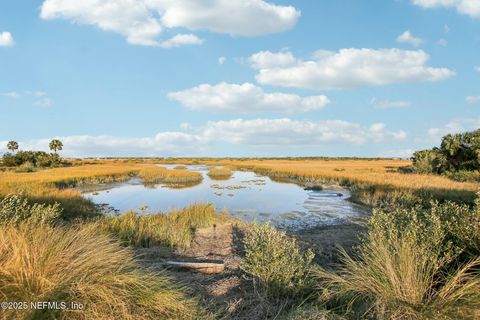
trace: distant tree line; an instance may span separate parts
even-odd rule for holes
[[[472,180],[480,181],[480,128],[474,131],[457,134],[449,134],[443,137],[441,143],[440,147],[435,147],[432,149],[416,151],[413,155],[412,159],[415,171],[421,173],[431,173],[447,175],[454,179],[463,181]]]
[[[20,148],[18,142],[14,141],[9,141],[7,144],[7,148],[12,152],[5,153],[2,158],[2,162],[4,166],[11,167],[18,167],[22,166],[35,167],[53,167],[58,166],[62,164],[62,159],[57,152],[63,150],[63,144],[59,139],[54,139],[50,142],[49,146],[53,153],[49,153],[42,151],[16,151]]]

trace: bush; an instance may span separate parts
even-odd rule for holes
[[[37,224],[42,223],[51,224],[58,220],[62,212],[59,204],[57,203],[53,205],[37,204],[30,205],[27,198],[22,194],[11,194],[0,200],[0,224],[16,225],[17,226],[24,223],[28,223]]]
[[[431,150],[423,150],[414,152],[412,159],[413,164],[415,172],[420,173],[426,174],[431,173],[440,173],[444,171],[443,167],[446,160],[444,156],[436,148]]]
[[[20,151],[15,154],[7,153],[3,154],[3,165],[11,167],[17,167],[29,163],[34,167],[53,167],[61,165],[61,158],[56,154],[49,154],[45,152],[41,151]]]
[[[15,172],[20,173],[27,173],[34,172],[35,170],[35,168],[31,162],[26,162],[16,168]]]
[[[295,239],[289,237],[283,232],[278,231],[269,224],[260,225],[255,223],[251,225],[251,230],[245,240],[245,255],[242,260],[241,267],[245,272],[253,276],[260,283],[261,294],[267,297],[277,297],[300,296],[308,291],[311,287],[311,277],[312,262],[314,255],[313,251],[309,250],[304,254],[301,253]]]
[[[136,263],[133,255],[129,250],[122,248],[108,236],[99,232],[95,225],[87,225],[66,229],[57,227],[53,228],[44,224],[39,226],[24,225],[19,227],[7,226],[0,226],[0,295],[3,301],[32,301],[65,302],[68,306],[72,302],[83,305],[82,311],[43,309],[12,310],[6,309],[0,310],[0,318],[5,319],[161,319],[183,319],[200,318],[200,313],[196,304],[170,283],[169,279],[164,274],[154,274],[141,269]]]
[[[462,170],[460,171],[452,171],[454,172],[449,171],[445,173],[446,176],[453,180],[463,182],[480,182],[480,170],[472,171]]]
[[[319,289],[329,291],[323,296],[331,301],[344,302],[348,309],[355,308],[362,314],[382,319],[474,319],[480,311],[480,260],[478,252],[468,256],[465,263],[458,259],[460,253],[478,242],[478,207],[472,210],[467,207],[449,203],[444,204],[432,203],[431,209],[414,208],[397,210],[391,213],[376,210],[370,221],[368,234],[359,248],[356,258],[349,257],[344,251],[343,265],[337,274],[318,269]],[[471,224],[468,230],[461,230]]]
[[[430,150],[423,150],[415,152],[412,158],[416,171],[422,173],[439,173],[452,172],[480,170],[480,129],[474,131],[457,134],[449,134],[443,137],[439,148],[434,148]]]

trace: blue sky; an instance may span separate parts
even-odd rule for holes
[[[6,140],[19,140],[22,149],[46,149],[51,138],[56,137],[64,140],[64,156],[408,156],[412,151],[438,144],[442,134],[480,128],[480,0],[340,0],[336,1],[184,0],[52,0],[34,1],[2,0],[0,4],[0,153],[5,151]]]

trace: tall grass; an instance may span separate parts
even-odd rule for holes
[[[185,208],[165,213],[143,215],[139,215],[132,211],[123,214],[117,217],[107,217],[102,220],[101,225],[102,229],[107,231],[119,238],[123,242],[133,246],[148,247],[159,244],[172,247],[186,248],[190,246],[195,229],[210,226],[222,219],[227,219],[224,215],[217,214],[214,205],[210,204],[195,204]]]
[[[197,172],[193,172],[184,170],[169,170],[163,167],[156,167],[150,166],[148,167],[144,167],[139,173],[139,175],[145,183],[150,184],[160,183],[173,184],[188,184],[197,183],[201,182],[203,178],[201,174]]]
[[[24,301],[28,303],[42,301],[66,303],[67,308],[58,310],[50,309],[36,310],[29,307],[25,310],[0,309],[0,319],[96,319],[100,320],[117,319],[181,319],[203,318],[195,302],[187,297],[181,290],[171,284],[170,280],[163,274],[154,274],[140,268],[135,262],[132,252],[120,246],[108,236],[100,232],[95,225],[68,228],[52,227],[42,224],[34,226],[26,224],[18,227],[8,226],[0,226],[0,295],[3,301]],[[73,310],[68,308],[72,302],[83,306],[82,310]]]
[[[455,204],[433,204],[431,209],[426,210],[419,207],[410,210],[402,209],[389,213],[376,210],[369,224],[368,236],[359,248],[357,256],[352,258],[344,252],[343,263],[337,273],[328,272],[321,270],[317,272],[320,290],[329,289],[328,297],[331,301],[344,302],[350,311],[354,310],[358,317],[374,317],[382,319],[476,319],[480,314],[480,259],[478,252],[468,255],[463,259],[459,259],[461,253],[472,247],[471,242],[478,241],[478,235],[471,235],[467,239],[456,233],[459,229],[452,227],[447,221],[466,220],[462,222],[457,222],[457,226],[478,223],[480,214],[478,208],[472,209],[472,214],[464,216]]]
[[[229,179],[232,175],[232,170],[228,167],[214,167],[209,169],[208,174],[209,177],[215,180],[225,180]]]

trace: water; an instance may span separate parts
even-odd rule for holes
[[[142,207],[148,206],[146,212],[164,212],[174,208],[182,208],[192,203],[209,202],[216,204],[217,210],[228,209],[229,214],[249,222],[255,220],[261,222],[270,221],[279,228],[300,229],[321,225],[341,224],[368,213],[367,209],[347,200],[350,196],[349,190],[333,188],[319,191],[305,190],[296,184],[276,182],[265,176],[259,176],[252,172],[236,171],[229,180],[221,181],[213,180],[207,176],[208,166],[188,166],[188,170],[200,172],[204,177],[202,183],[188,188],[176,189],[161,184],[154,186],[144,186],[140,179],[135,178],[127,182],[93,187],[83,194],[97,204],[110,206],[121,212],[129,210],[138,210]],[[171,168],[176,165],[161,165]]]

